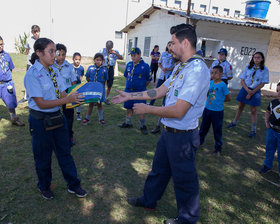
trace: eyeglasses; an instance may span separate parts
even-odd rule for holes
[[[257,59],[262,59],[262,57],[260,56],[255,56],[252,58]]]
[[[51,55],[56,55],[56,50],[54,49],[50,49],[52,50],[45,51],[47,52]]]

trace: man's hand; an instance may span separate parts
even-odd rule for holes
[[[72,94],[67,96],[66,99],[67,97],[67,102],[70,103],[74,103],[81,104],[84,100],[83,98],[85,97],[81,94],[83,93],[78,93],[76,92]]]
[[[120,94],[116,96],[111,99],[111,102],[115,104],[123,103],[124,102],[129,100],[129,93],[124,92],[124,91],[117,90],[115,91],[119,93]]]
[[[148,113],[148,109],[150,106],[143,103],[136,103],[135,105],[134,103],[133,110],[137,115],[145,114]]]

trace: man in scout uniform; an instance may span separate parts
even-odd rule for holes
[[[125,92],[131,93],[136,92],[146,91],[146,87],[152,79],[152,77],[150,67],[147,63],[144,62],[141,56],[141,50],[138,48],[132,48],[130,52],[131,57],[132,61],[128,63],[125,70],[124,75],[126,78],[126,85]],[[128,128],[132,127],[132,123],[131,121],[133,113],[133,109],[132,109],[135,103],[145,103],[146,105],[146,100],[131,100],[124,103],[124,108],[128,109],[127,110],[126,115],[126,119],[124,123],[119,125],[120,128]],[[145,118],[144,114],[140,114],[142,115],[139,115],[140,123],[140,129],[142,133],[142,134],[147,135],[148,133],[147,128],[145,122]]]

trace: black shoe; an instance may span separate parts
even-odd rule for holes
[[[140,129],[142,133],[142,134],[147,135],[148,135],[148,131],[146,126],[144,124],[144,126],[140,128]]]
[[[256,136],[256,131],[251,131],[248,136],[250,138],[252,138]]]
[[[171,218],[166,220],[165,219],[164,224],[184,224],[177,219],[179,218]]]
[[[72,194],[76,194],[77,197],[82,198],[86,196],[87,194],[87,192],[83,189],[80,187],[76,188],[78,189],[73,190],[69,188],[68,187],[68,192]]]
[[[155,208],[151,208],[145,207],[143,203],[138,199],[140,198],[132,197],[127,199],[128,204],[129,204],[135,207],[142,207],[146,209],[147,210],[151,211],[155,210]]]
[[[18,104],[22,104],[28,101],[27,100],[26,98],[22,98],[22,99],[18,101]]]
[[[160,126],[157,125],[155,128],[156,129],[154,129],[150,132],[153,134],[155,134],[160,132]]]
[[[218,157],[221,156],[221,151],[215,150],[214,152],[213,150],[213,155],[218,156]]]
[[[271,169],[264,165],[259,171],[259,173],[264,174],[270,171],[271,171]]]
[[[131,128],[132,126],[132,124],[128,124],[124,122],[125,123],[123,123],[119,125],[117,125],[121,128]]]
[[[50,190],[40,190],[39,188],[39,192],[40,191],[43,198],[46,199],[52,199],[54,196],[52,191]]]

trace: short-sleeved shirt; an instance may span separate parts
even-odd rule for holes
[[[263,70],[255,68],[257,67],[255,66],[253,66],[250,70],[248,65],[245,69],[242,73],[239,78],[244,80],[246,86],[252,89],[256,88],[258,86],[262,83],[266,83],[265,84],[269,83],[269,71],[267,67],[265,66]]]
[[[172,56],[173,55],[167,52],[163,52],[161,55],[160,59],[159,59],[158,63],[160,63],[163,68],[169,68],[167,69],[174,68],[174,60]],[[170,76],[172,72],[173,71],[167,71],[165,72],[161,71],[160,74],[159,79],[164,80],[168,79]]]
[[[210,82],[210,85],[208,93],[208,97],[206,103],[206,107],[208,110],[217,111],[223,111],[224,107],[224,103],[226,95],[227,95],[230,93],[228,89],[226,84],[222,81],[219,83],[215,84],[213,79]]]
[[[169,79],[164,82],[164,85],[169,88],[168,92],[166,96],[165,106],[170,106],[175,105],[178,99],[183,100],[191,104],[191,106],[184,116],[181,118],[162,118],[161,121],[164,125],[181,130],[185,130],[194,129],[198,127],[198,120],[201,116],[205,107],[206,100],[210,82],[210,73],[208,67],[202,59],[195,59],[189,63],[181,70],[177,76],[173,80],[173,76],[180,64],[175,67]]]
[[[34,52],[34,44],[36,40],[35,40],[33,36],[31,36],[27,41],[25,45],[25,48],[29,50],[29,52],[27,58],[27,64],[31,66],[32,65],[30,61],[31,59],[31,57]]]
[[[157,52],[152,51],[151,54],[152,56],[156,57],[160,57],[160,52],[159,51]],[[151,64],[158,63],[158,60],[152,59],[151,62]]]
[[[73,64],[74,71],[76,76],[76,80],[77,84],[81,83],[81,81],[82,80],[79,78],[84,76],[84,68],[81,64],[79,67],[75,67]]]
[[[148,82],[152,80],[152,78],[150,66],[141,59],[139,63],[135,65],[132,61],[127,64],[126,67],[124,74],[124,75],[126,78],[126,90],[135,91],[141,91],[146,90],[147,81]]]
[[[13,63],[12,59],[8,53],[3,50],[0,54],[0,64],[1,62],[0,71],[0,81],[8,81],[12,79],[12,74],[11,70],[15,68],[14,64]],[[2,67],[3,64],[3,69]]]
[[[106,66],[97,67],[96,65],[90,65],[85,75],[87,77],[89,77],[89,81],[92,82],[106,82],[104,81],[108,80],[108,71]]]
[[[65,85],[67,89],[68,88],[72,86],[72,82],[75,82],[76,80],[76,74],[75,74],[73,65],[69,63],[69,62],[65,60],[62,64],[63,65],[58,65],[56,61],[54,64],[54,68],[55,66],[59,71],[64,82],[64,86]]]
[[[118,61],[118,57],[116,55],[111,53],[110,55],[109,53],[109,66],[115,66],[116,62],[117,59]],[[106,49],[107,48],[102,48],[104,49],[100,52],[102,53],[104,57],[103,66],[107,66],[108,58],[108,53]],[[120,53],[116,50],[113,50],[118,54]]]
[[[213,62],[210,69],[210,74],[214,66],[220,65],[223,69],[223,74],[221,78],[221,79],[225,79],[227,80],[229,78],[233,77],[232,71],[232,67],[230,63],[226,60],[222,62],[221,62],[218,60],[217,60]]]
[[[51,81],[50,71],[48,71],[37,59],[32,67],[27,71],[25,76],[24,79],[24,83],[26,90],[29,108],[37,111],[48,112],[55,112],[59,110],[59,106],[47,109],[40,109],[37,105],[33,98],[34,97],[41,97],[45,100],[56,100],[57,98],[55,89],[52,79]],[[66,88],[59,72],[56,67],[52,66],[53,70],[55,73],[57,84],[60,92],[62,92],[66,90]]]
[[[271,101],[268,106],[267,109],[270,113],[269,122],[270,123],[273,125],[280,126],[280,103],[278,99],[275,99]]]

